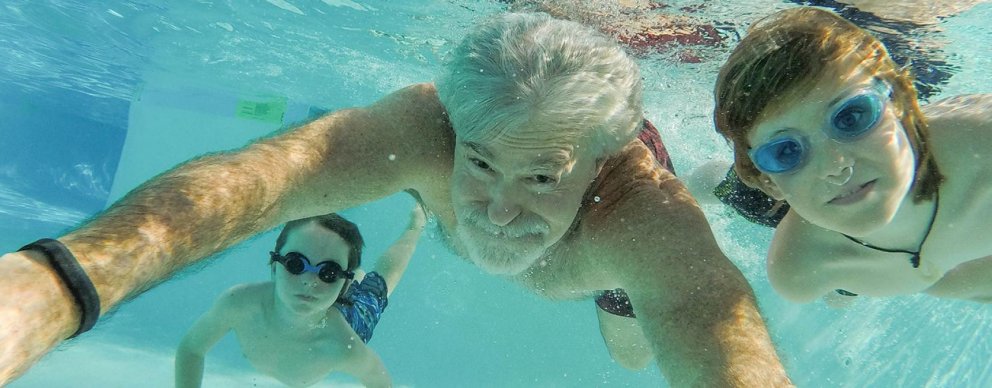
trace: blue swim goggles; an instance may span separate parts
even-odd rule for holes
[[[292,251],[285,255],[281,255],[276,252],[270,252],[271,260],[282,264],[288,272],[294,275],[299,275],[305,272],[316,273],[321,281],[329,284],[334,282],[341,278],[350,279],[354,279],[354,272],[344,270],[338,263],[328,260],[312,265],[307,257],[298,252]]]
[[[878,80],[874,87],[860,91],[838,104],[828,116],[828,121],[823,128],[828,137],[838,142],[845,143],[852,142],[862,138],[878,126],[891,93],[887,85]],[[776,174],[793,172],[801,167],[808,161],[810,148],[807,137],[793,133],[786,132],[774,137],[765,143],[749,151],[749,157],[758,169],[763,172]]]

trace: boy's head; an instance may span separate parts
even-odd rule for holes
[[[353,223],[335,213],[294,220],[286,223],[276,241],[274,252],[285,254],[282,250],[286,243],[289,234],[303,225],[314,223],[321,227],[337,234],[349,247],[348,261],[346,270],[353,271],[360,266],[364,240],[357,226]]]
[[[353,278],[355,269],[359,267],[364,243],[358,228],[355,224],[334,213],[291,221],[285,225],[277,239],[270,261],[277,298],[286,306],[291,307],[294,311],[309,312],[326,310],[334,302],[348,303],[344,296]],[[275,265],[277,260],[283,265]],[[312,274],[306,272],[317,272]]]
[[[718,132],[733,143],[736,169],[742,181],[753,187],[762,187],[759,183],[762,173],[752,162],[749,152],[754,145],[749,142],[748,135],[767,115],[795,103],[803,102],[803,97],[828,76],[858,72],[871,75],[891,90],[891,103],[915,153],[916,169],[913,185],[916,200],[929,198],[935,191],[941,179],[926,141],[927,125],[917,101],[915,89],[908,71],[898,68],[881,42],[866,31],[830,12],[814,8],[801,7],[778,12],[755,23],[721,69],[715,90],[715,122]]]

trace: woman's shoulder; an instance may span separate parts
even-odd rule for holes
[[[832,290],[830,278],[831,262],[837,249],[837,238],[839,234],[819,227],[805,220],[793,211],[790,211],[776,229],[767,258],[767,269],[770,282],[777,292],[789,300],[802,303],[811,302]]]
[[[977,130],[986,133],[992,132],[992,94],[969,94],[945,98],[926,105],[921,108],[928,120],[932,134],[945,134],[945,132],[970,134],[974,135]]]
[[[945,175],[962,175],[969,180],[987,174],[984,169],[968,168],[985,164],[976,162],[992,158],[992,93],[956,96],[940,100],[922,108],[929,122],[929,141],[931,142],[938,165]],[[967,171],[974,171],[969,175]]]

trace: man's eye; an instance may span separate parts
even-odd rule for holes
[[[479,159],[475,158],[469,158],[470,162],[476,166],[477,167],[484,170],[490,170],[490,166],[485,162]]]
[[[531,177],[532,181],[539,184],[553,184],[557,183],[557,178],[547,175],[535,175]]]

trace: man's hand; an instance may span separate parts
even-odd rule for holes
[[[0,386],[4,385],[25,372],[31,365],[39,360],[50,348],[71,335],[78,329],[80,314],[69,291],[49,266],[45,257],[38,252],[25,251],[5,254],[0,259],[0,273],[3,273],[3,291],[0,295]]]

